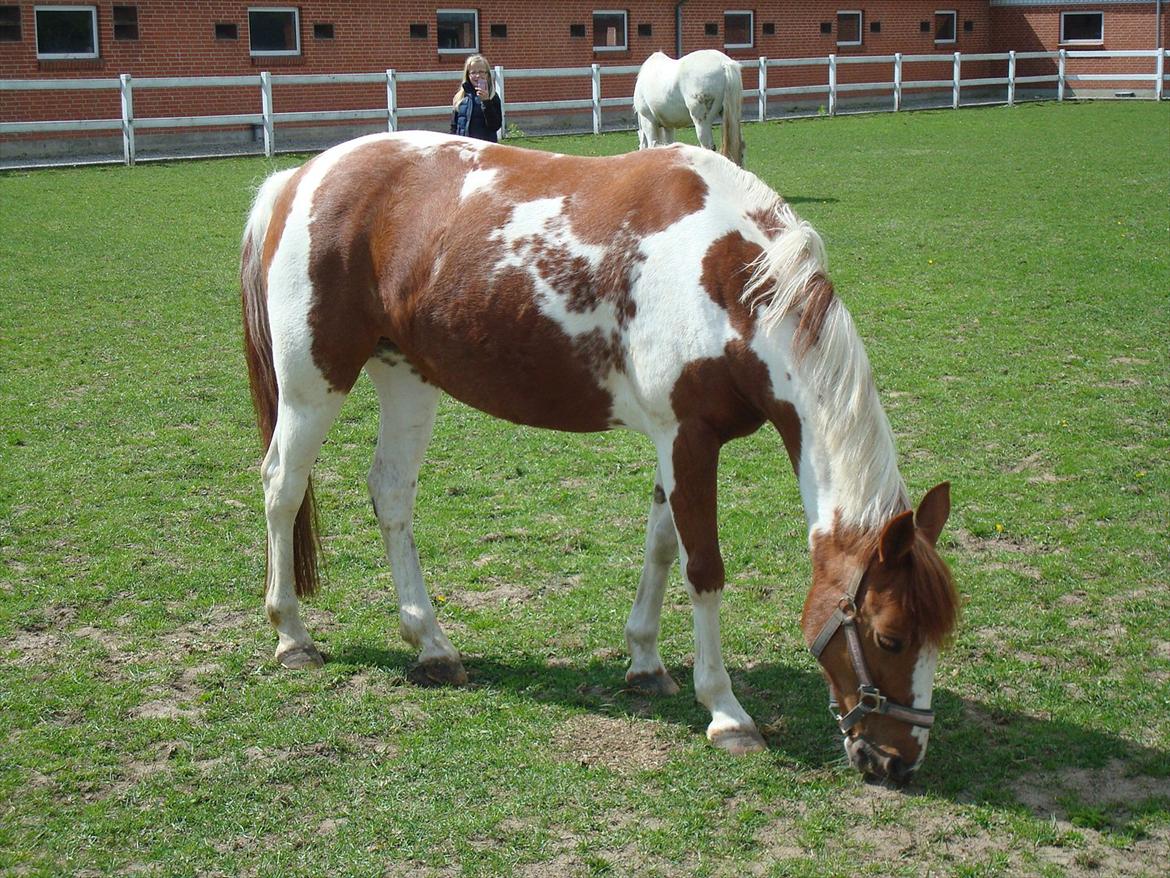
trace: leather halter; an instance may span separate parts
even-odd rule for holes
[[[929,728],[934,725],[934,712],[911,707],[889,700],[873,683],[864,654],[856,623],[857,610],[856,598],[865,574],[865,567],[858,567],[832,615],[823,625],[810,650],[820,663],[823,651],[839,629],[845,631],[847,650],[855,673],[859,681],[857,704],[848,713],[841,715],[830,691],[829,707],[842,733],[846,733],[871,713],[887,716],[918,727]]]

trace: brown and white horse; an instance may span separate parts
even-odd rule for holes
[[[765,742],[734,694],[721,654],[718,612],[725,579],[716,522],[716,468],[721,445],[769,422],[778,429],[797,475],[809,528],[813,578],[801,624],[830,684],[850,760],[864,772],[902,782],[921,762],[932,717],[929,711],[937,649],[955,623],[957,600],[948,570],[933,547],[950,509],[947,486],[933,488],[914,515],[898,470],[893,440],[854,324],[827,280],[823,245],[817,233],[761,181],[714,153],[684,146],[599,158],[561,156],[430,133],[367,136],[332,148],[297,169],[278,172],[261,186],[244,233],[241,271],[246,351],[258,421],[267,451],[262,467],[268,534],[267,616],[278,633],[277,660],[293,668],[323,663],[299,614],[298,598],[316,591],[316,537],[309,475],[330,425],[363,369],[374,384],[380,406],[379,437],[368,484],[398,593],[401,635],[419,650],[419,669],[431,682],[466,682],[460,654],[441,630],[424,584],[411,528],[416,481],[442,391],[501,419],[562,431],[636,430],[650,437],[658,456],[642,574],[626,629],[630,685],[661,695],[678,691],[659,655],[657,641],[668,570],[677,556],[694,607],[695,697],[711,711],[708,739],[733,753],[762,749]]]

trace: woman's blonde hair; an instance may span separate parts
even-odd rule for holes
[[[463,83],[470,82],[469,73],[472,66],[478,63],[483,65],[487,69],[488,87],[488,98],[494,97],[496,93],[494,79],[489,62],[483,54],[472,54],[465,60],[462,79],[459,87],[456,91],[453,98],[453,107],[457,109],[465,94],[463,90]]]

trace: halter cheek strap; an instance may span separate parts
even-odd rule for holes
[[[840,628],[845,631],[847,651],[859,683],[857,704],[845,715],[838,714],[838,705],[831,695],[829,707],[842,733],[846,733],[871,713],[888,716],[918,727],[929,728],[934,724],[934,711],[918,709],[889,700],[873,683],[864,654],[856,622],[857,611],[856,598],[865,573],[865,567],[858,567],[833,613],[822,627],[809,650],[820,662],[822,653]]]

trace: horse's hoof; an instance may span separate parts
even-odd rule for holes
[[[277,654],[276,659],[286,669],[297,670],[307,668],[319,668],[324,666],[324,660],[321,654],[313,644],[307,646],[295,647]]]
[[[413,684],[424,687],[437,687],[444,686],[461,687],[466,685],[468,681],[468,676],[461,662],[457,659],[431,659],[417,664],[408,671],[407,678]]]
[[[680,691],[680,687],[664,669],[658,672],[647,672],[635,674],[627,674],[626,680],[629,688],[641,694],[653,697],[661,697],[675,695]]]
[[[762,752],[766,750],[767,746],[762,736],[754,728],[748,729],[731,728],[719,731],[709,736],[710,742],[717,747],[735,756],[741,756],[749,753]]]

